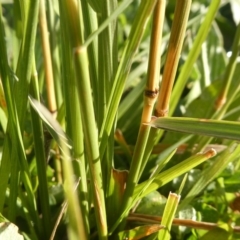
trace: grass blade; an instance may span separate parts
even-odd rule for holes
[[[134,197],[138,196],[139,200],[140,199],[148,194],[153,191],[164,185],[173,179],[187,172],[198,165],[212,157],[216,155],[216,151],[214,149],[210,149],[210,150],[204,153],[199,154],[192,156],[189,158],[169,169],[157,175],[153,180],[151,179],[139,184],[135,189],[134,193]],[[143,193],[142,190],[147,184],[148,186],[144,192]],[[140,196],[139,193],[142,192],[142,193]],[[149,186],[149,182],[149,181],[151,182]]]
[[[90,230],[89,221],[89,205],[88,201],[89,197],[88,191],[89,192],[87,181],[86,158],[85,160],[84,143],[83,128],[82,123],[80,109],[78,96],[73,68],[74,68],[72,60],[72,52],[71,47],[68,43],[70,42],[68,31],[68,27],[67,22],[62,22],[61,32],[62,38],[62,45],[61,43],[63,64],[62,68],[63,76],[63,81],[64,97],[66,116],[66,133],[72,141],[72,152],[74,160],[76,160],[77,164],[75,169],[75,174],[80,177],[81,180],[79,184],[81,210],[82,210],[86,233],[87,231],[88,235]],[[60,7],[60,14],[64,10]]]
[[[119,15],[120,14],[130,5],[133,0],[126,0],[122,2],[119,7],[115,9],[109,17],[99,26],[97,30],[92,33],[86,40],[84,44],[84,46],[86,46],[87,47],[97,36],[98,35],[108,26],[110,22],[116,19]]]
[[[106,215],[102,173],[99,150],[98,137],[98,133],[93,103],[93,98],[91,89],[90,76],[88,65],[87,47],[82,45],[84,41],[83,30],[83,24],[81,21],[81,4],[78,5],[74,0],[66,0],[61,2],[61,7],[66,11],[62,11],[61,20],[62,24],[67,21],[68,32],[71,40],[70,45],[71,49],[73,49],[73,56],[75,78],[78,95],[84,134],[86,158],[88,160],[91,182],[91,188],[93,192],[95,211],[95,215],[100,239],[106,239],[108,234]]]
[[[183,200],[180,205],[180,209],[187,205],[192,199],[202,191],[203,191],[205,187],[225,169],[229,162],[231,162],[235,160],[239,156],[240,152],[240,146],[235,143],[233,143],[218,157],[217,158],[212,165],[203,171],[200,177],[196,183],[195,183],[193,188],[191,189]]]
[[[171,227],[173,220],[175,214],[180,200],[180,195],[175,194],[170,192],[164,211],[162,219],[161,224],[164,228],[160,230],[158,235],[158,239],[167,240],[169,240],[171,235],[170,234]]]
[[[99,138],[101,139],[100,150],[100,154],[103,154],[107,143],[107,139],[110,134],[116,115],[118,106],[121,98],[124,87],[125,82],[129,72],[133,59],[135,53],[138,47],[146,25],[148,21],[150,15],[155,5],[156,1],[155,0],[151,0],[146,2],[142,1],[140,5],[132,27],[130,35],[125,47],[121,60],[120,64],[117,71],[114,82],[109,99],[109,104],[107,107],[107,112],[104,118],[103,124],[100,133]]]
[[[240,134],[239,136],[240,128],[240,124],[239,122],[229,121],[225,121],[205,119],[201,119],[173,117],[163,117],[165,118],[160,118],[153,120],[150,124],[152,127],[175,131],[180,132],[194,134],[205,135],[209,136],[229,139],[236,140],[240,141]]]
[[[204,20],[199,30],[192,47],[187,59],[183,66],[179,76],[174,87],[170,103],[170,108],[169,115],[172,115],[176,107],[189,76],[192,68],[201,51],[201,47],[206,38],[211,25],[214,19],[214,17],[218,9],[221,2],[220,0],[214,0],[216,1],[212,1],[208,11]]]
[[[7,136],[4,141],[0,172],[1,179],[0,192],[6,192],[7,185],[12,163],[16,165],[12,169],[14,174],[19,173],[19,167],[21,172],[21,177],[28,196],[28,210],[32,219],[36,224],[36,229],[40,230],[39,219],[37,214],[35,198],[31,184],[29,170],[24,148],[22,136],[20,128],[21,123],[17,111],[17,102],[22,108],[23,99],[19,100],[17,97],[22,88],[18,89],[18,94],[14,94],[13,84],[16,83],[16,79],[9,67],[8,62],[5,43],[4,36],[4,31],[1,16],[0,25],[0,48],[2,55],[0,63],[0,69],[3,87],[7,105],[8,107],[9,119],[7,129]],[[10,216],[14,221],[16,214],[16,189],[18,185],[18,178],[12,179],[11,188],[12,192],[10,192]],[[36,32],[36,18],[34,17],[32,24],[27,24],[27,34]],[[38,12],[37,0],[36,2],[30,4],[28,14],[30,15]],[[34,44],[34,39],[32,36],[30,44],[28,41],[23,44],[31,48]],[[4,205],[5,195],[0,198],[0,209],[2,209]],[[25,71],[27,66],[22,66],[25,68],[23,71],[21,76],[26,80]],[[26,60],[25,64],[29,64],[31,67],[31,59],[24,59]],[[22,121],[25,114],[25,111],[21,113]],[[28,50],[24,55],[27,58],[29,52]],[[0,6],[0,13],[2,14],[1,4]],[[24,93],[26,93],[26,85],[25,87]],[[26,110],[26,102],[24,108]]]
[[[39,184],[39,195],[42,214],[43,222],[43,229],[45,239],[50,237],[51,227],[51,219],[49,203],[48,185],[47,178],[47,161],[45,153],[46,153],[45,148],[43,128],[42,123],[37,113],[31,107],[31,114],[33,131],[34,145],[36,160],[38,174]],[[31,89],[34,97],[38,98],[39,100],[39,91],[37,83],[36,74],[33,74],[32,80],[31,83]]]
[[[68,208],[69,220],[70,222],[68,226],[68,230],[70,239],[87,239],[86,234],[84,227],[83,218],[75,189],[75,183],[73,179],[74,173],[72,163],[71,161],[72,159],[70,155],[69,146],[66,136],[61,127],[48,110],[39,102],[31,98],[28,98],[32,106],[49,129],[53,137],[59,144],[61,148],[63,157],[63,168],[65,179],[64,187],[65,191],[65,195],[68,202]]]
[[[47,20],[46,17],[45,0],[40,0],[39,24],[40,25],[41,37],[42,46],[44,59],[44,64],[45,74],[47,93],[48,105],[50,112],[54,113],[57,111],[57,107],[55,95],[54,82],[53,71],[51,54],[50,50],[50,46],[48,32]]]
[[[147,189],[157,176],[158,172],[162,170],[161,169],[163,166],[165,164],[170,160],[176,151],[176,149],[175,149],[171,151],[168,156],[165,157],[162,162],[155,170],[151,177],[146,182],[146,183],[138,193],[133,196],[130,197],[132,197],[132,201],[130,205],[129,203],[128,206],[123,209],[122,210],[120,217],[119,216],[117,220],[111,229],[110,232],[111,234],[122,220],[124,217],[137,202],[138,200],[142,198],[142,196]]]

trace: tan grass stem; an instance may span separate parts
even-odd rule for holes
[[[153,18],[152,34],[151,39],[150,52],[148,69],[148,73],[146,87],[144,95],[144,105],[141,122],[144,123],[149,122],[151,121],[152,111],[157,97],[159,85],[160,63],[161,50],[162,34],[164,18],[164,16],[166,1],[164,0],[159,0],[156,5]]]
[[[173,24],[172,26],[170,40],[167,54],[166,63],[164,69],[163,77],[156,108],[156,116],[159,117],[167,116],[169,109],[169,103],[173,85],[176,74],[177,68],[182,47],[185,35],[190,9],[191,4],[192,0],[185,0],[181,1],[177,1],[174,16]]]
[[[56,101],[54,85],[54,81],[52,65],[51,54],[49,40],[49,36],[46,17],[45,0],[40,0],[39,19],[40,28],[41,36],[41,40],[43,53],[44,63],[45,74],[46,86],[48,103],[48,107],[51,113],[55,116],[56,116],[56,112],[57,108]]]

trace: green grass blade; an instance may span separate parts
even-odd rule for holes
[[[117,24],[116,20],[109,22],[109,25],[104,30],[98,37],[98,62],[100,63],[98,66],[98,100],[97,98],[98,108],[97,106],[98,111],[96,115],[97,119],[98,129],[100,129],[106,112],[111,86],[112,85],[108,84],[113,82],[116,71],[116,67],[118,64],[118,55],[115,50],[117,47],[116,43],[117,39],[116,35],[117,33]],[[108,140],[107,148],[102,160],[102,165],[103,186],[105,190],[105,194],[108,195],[108,187],[110,179],[111,173],[113,154],[113,149],[114,135],[113,130]],[[102,3],[102,12],[101,17],[98,18],[99,24],[108,18],[117,6],[117,0],[111,1],[106,1]],[[101,60],[104,59],[104,61]]]
[[[171,227],[173,219],[177,209],[179,201],[180,201],[180,195],[175,194],[170,192],[168,198],[164,211],[162,219],[161,224],[164,228],[160,230],[158,235],[158,239],[165,240],[170,240],[171,235],[170,234]]]
[[[69,140],[61,128],[59,129],[60,126],[59,125],[57,122],[52,120],[53,118],[53,117],[45,108],[41,103],[29,96],[29,101],[32,107],[37,111],[39,116],[43,121],[46,127],[52,136],[56,141],[58,144],[62,146],[64,144],[67,148],[71,148],[71,145],[69,144]]]
[[[151,128],[143,124],[143,123],[151,121],[152,113],[156,99],[158,90],[159,80],[160,63],[159,59],[161,55],[161,47],[162,34],[166,3],[166,0],[161,0],[163,1],[158,1],[154,9],[153,18],[153,22],[151,40],[149,61],[147,75],[147,80],[145,89],[144,100],[144,105],[142,113],[141,121],[135,146],[129,171],[129,175],[128,177],[122,205],[122,213],[132,204],[132,196],[134,189],[138,182],[140,178],[141,168],[144,164],[143,163],[143,158],[148,139],[149,133]],[[124,224],[124,220],[121,226],[121,228]],[[183,15],[186,12],[182,11]]]
[[[36,113],[32,111],[31,114],[33,125],[33,133],[35,148],[36,159],[39,182],[39,195],[42,213],[43,223],[44,229],[43,227],[44,237],[49,238],[51,230],[51,221],[49,203],[48,186],[46,174],[47,173],[46,169],[46,165],[47,163],[45,155],[44,142],[43,143],[44,138],[42,125],[38,116]]]
[[[25,18],[26,24],[25,30],[23,36],[22,43],[19,55],[18,60],[16,75],[20,81],[15,82],[14,87],[14,93],[16,101],[16,107],[18,112],[18,116],[21,129],[23,126],[23,122],[25,117],[25,113],[27,108],[27,102],[28,98],[29,86],[30,81],[32,72],[32,61],[34,54],[34,50],[35,42],[37,27],[38,20],[39,4],[39,0],[34,1],[27,1],[29,6],[28,8],[24,9]]]
[[[98,98],[99,93],[98,86],[98,51],[97,46],[98,40],[96,35],[88,46],[87,50],[88,50],[89,65],[89,69],[91,80],[91,85],[93,93],[94,101],[94,105],[95,113],[99,112],[98,111]],[[82,7],[82,11],[84,22],[84,28],[87,38],[91,34],[98,29],[97,15],[85,0],[81,0]]]
[[[121,208],[124,190],[126,182],[128,176],[128,172],[126,171],[120,171],[113,168],[112,168],[111,172],[111,176],[110,180],[108,184],[108,193],[106,203],[107,214],[108,218],[108,225],[109,227],[115,222],[117,218]]]
[[[97,36],[98,35],[108,26],[110,22],[114,20],[130,5],[133,0],[124,0],[111,14],[97,29],[97,30],[92,33],[86,40],[84,44],[87,47]]]
[[[237,31],[235,35],[234,42],[232,49],[232,54],[228,63],[224,74],[223,81],[221,88],[221,89],[218,94],[218,97],[212,109],[211,119],[212,118],[218,120],[222,119],[224,116],[226,112],[231,105],[234,99],[240,88],[240,84],[239,86],[235,88],[233,92],[229,91],[232,84],[233,86],[234,84],[234,73],[236,69],[237,63],[237,58],[239,53],[240,45],[240,23],[237,28]],[[208,137],[204,137],[203,139],[202,137],[195,140],[198,142],[198,146],[195,151],[198,151],[204,148],[212,139]]]
[[[181,144],[183,144],[192,138],[192,135],[184,137],[177,142],[172,145],[166,149],[162,152],[161,152],[156,161],[159,162],[165,161],[163,160],[168,156],[170,155],[173,150],[178,148]],[[147,163],[148,157],[145,160],[144,158],[144,163],[141,167],[141,174],[142,174]]]
[[[239,122],[229,121],[217,120],[205,119],[201,119],[178,117],[163,117],[165,118],[160,118],[153,120],[150,124],[152,127],[159,128],[166,130],[181,132],[186,133],[203,135],[221,138],[223,138],[235,140],[240,140],[240,124]]]
[[[50,237],[51,229],[51,219],[49,203],[48,185],[47,178],[47,172],[46,168],[47,162],[45,146],[44,140],[44,136],[42,123],[37,113],[31,107],[31,114],[33,131],[33,135],[35,154],[38,174],[39,184],[39,196],[42,214],[43,222],[43,230],[45,239]],[[33,96],[39,100],[39,91],[37,83],[37,79],[33,75],[31,83],[31,88]]]
[[[219,7],[221,1],[219,0],[214,0],[216,1],[212,1],[208,11],[204,20],[199,30],[192,47],[187,59],[182,68],[179,76],[174,87],[170,103],[170,108],[169,115],[172,115],[176,107],[189,76],[191,72],[190,70],[191,70],[199,55],[201,51],[201,47],[206,38],[211,25],[214,19],[216,13]]]
[[[17,164],[12,164],[11,169],[11,178],[9,179],[10,181],[10,195],[8,203],[9,210],[8,213],[8,219],[13,222],[15,221],[16,217],[16,209],[17,211],[16,205],[16,201],[19,190],[20,175],[19,170],[19,165]],[[14,156],[17,156],[17,150],[18,149],[14,148],[12,150]]]
[[[102,1],[100,0],[101,1],[97,0],[87,0],[87,2],[91,5],[95,12],[96,11],[99,15],[102,11]]]
[[[181,201],[181,203],[179,207],[180,209],[187,205],[193,198],[206,188],[207,185],[212,181],[227,167],[228,163],[233,161],[238,158],[238,157],[240,153],[240,146],[236,143],[234,142],[222,153],[218,156],[214,162],[208,168],[203,171],[200,177],[196,182],[193,187],[188,193],[185,198]]]
[[[94,193],[94,202],[97,221],[98,226],[100,233],[101,233],[99,237],[103,239],[107,238],[107,225],[105,208],[105,204],[102,173],[99,153],[98,138],[98,134],[95,120],[94,111],[92,103],[93,103],[91,92],[90,82],[88,68],[87,55],[86,49],[82,49],[80,52],[76,52],[75,59],[75,65],[76,75],[79,80],[77,88],[80,101],[80,106],[83,125],[84,136],[86,147],[86,153],[91,173],[91,180],[92,186]],[[84,92],[84,94],[81,93]]]
[[[6,192],[7,184],[10,171],[11,167],[11,164],[17,164],[21,171],[21,176],[28,196],[29,212],[31,215],[32,219],[36,224],[36,229],[39,229],[39,219],[37,215],[36,205],[35,198],[31,184],[29,171],[24,148],[23,143],[20,127],[19,119],[17,114],[16,103],[13,92],[13,85],[16,80],[10,70],[8,63],[5,43],[4,36],[4,32],[2,20],[0,22],[0,48],[2,56],[0,63],[0,70],[4,92],[8,108],[9,118],[7,130],[7,136],[4,142],[2,159],[1,161],[0,174],[2,181],[1,180],[0,191],[2,192]],[[11,207],[10,215],[14,218],[15,214],[14,208],[16,208],[16,204],[14,204],[14,200],[16,203],[16,193],[12,192],[11,201],[10,199]],[[0,208],[2,210],[5,198],[5,195],[3,195],[0,200]],[[14,191],[16,191],[17,182],[12,182],[11,186],[13,187]],[[16,168],[12,168],[15,174],[16,172]],[[32,27],[37,27],[33,23]],[[19,181],[16,177],[14,181]]]
[[[205,153],[198,154],[193,156],[189,158],[169,169],[157,175],[153,180],[151,179],[139,184],[135,189],[133,197],[139,196],[137,197],[140,199],[148,194],[153,191],[164,185],[175,178],[187,172],[198,165],[212,157],[215,156],[216,152],[213,148]],[[139,194],[146,185],[148,185],[149,185],[146,190],[140,195]],[[149,181],[151,181],[151,182],[150,186]]]
[[[117,31],[116,25],[116,21],[111,21],[108,25],[104,30],[98,37],[98,62],[100,63],[98,69],[98,89],[99,95],[98,100],[98,106],[97,121],[99,129],[100,129],[105,115],[109,96],[110,87],[109,82],[113,81],[115,73],[113,66],[119,61],[116,55],[113,59],[113,42],[116,29]],[[110,1],[102,2],[103,10],[101,16],[99,19],[100,23],[107,19],[112,11]],[[101,60],[104,59],[104,61]]]
[[[116,222],[114,224],[110,231],[110,233],[112,233],[120,223],[124,217],[136,203],[142,196],[147,189],[154,180],[157,175],[162,168],[164,164],[166,164],[172,157],[176,151],[176,149],[174,149],[168,154],[170,155],[166,156],[165,157],[162,161],[157,167],[155,170],[155,171],[142,188],[141,191],[140,191],[132,197],[132,201],[124,210],[118,218]]]
[[[80,108],[84,134],[86,158],[88,161],[90,173],[91,183],[93,194],[95,210],[95,215],[100,239],[106,239],[108,234],[105,206],[102,172],[99,151],[98,134],[93,103],[93,98],[91,88],[88,58],[87,53],[87,48],[82,45],[84,40],[83,33],[83,24],[81,21],[81,5],[77,5],[75,1],[65,1],[67,0],[61,2],[63,8],[65,13],[61,16],[61,21],[67,23],[70,39],[71,40],[70,45],[73,50],[73,59],[75,76]]]
[[[70,41],[68,33],[68,29],[67,22],[62,22],[62,26],[60,30],[61,31],[62,39],[61,49],[63,62],[62,71],[63,85],[64,93],[64,97],[66,116],[65,115],[66,123],[66,133],[72,141],[72,151],[73,157],[76,162],[75,174],[80,177],[81,180],[79,184],[80,198],[80,204],[83,215],[85,230],[89,235],[90,228],[89,223],[89,205],[88,201],[89,197],[89,191],[87,183],[87,178],[86,163],[84,149],[83,129],[80,111],[79,101],[77,93],[75,78],[73,68],[72,55],[72,51],[70,45],[68,44]],[[64,10],[60,7],[60,14]]]
[[[232,47],[232,54],[230,58],[229,62],[226,68],[224,75],[225,84],[222,85],[222,91],[224,91],[223,88],[227,83],[231,86],[227,94],[227,100],[220,110],[219,112],[215,112],[213,116],[213,118],[218,119],[222,118],[222,117],[226,112],[237,97],[237,94],[239,94],[240,86],[239,84],[236,85],[234,80],[235,80],[238,75],[238,68],[239,64],[238,61],[238,57],[240,46],[240,25],[239,23],[234,39],[234,43]]]
[[[239,55],[240,45],[240,24],[239,24],[235,35],[234,42],[232,48],[232,54],[230,58],[229,62],[226,68],[223,80],[223,83],[221,91],[218,98],[216,102],[216,108],[217,110],[221,109],[224,104],[225,104],[229,97],[229,92],[230,86],[231,86],[234,79],[233,77],[237,63],[237,59]],[[217,114],[215,113],[214,115],[216,116]],[[220,118],[219,116],[218,119]]]
[[[11,78],[9,70],[5,41],[4,24],[3,26],[2,16],[2,12],[1,3],[0,5],[0,15],[1,13],[0,22],[0,50],[1,54],[0,63],[0,69],[1,79],[8,109],[8,113],[10,121],[16,120],[15,119],[14,108],[12,99],[10,98],[11,94],[11,88],[10,84]],[[3,149],[4,149],[1,161],[0,174],[2,180],[0,183],[0,190],[1,192],[5,192],[7,187],[8,179],[11,167],[11,162],[8,160],[11,159],[11,139],[10,134],[7,134],[4,141]],[[2,212],[3,207],[5,198],[5,196],[4,196],[0,198],[0,211]],[[10,131],[10,126],[8,126],[8,131]],[[7,125],[10,125],[9,121]]]
[[[74,173],[72,163],[71,161],[72,159],[70,155],[69,146],[66,136],[61,127],[58,123],[52,116],[50,112],[39,102],[31,98],[28,98],[32,106],[49,129],[53,137],[59,144],[61,148],[63,157],[63,168],[65,179],[65,196],[68,203],[68,208],[69,220],[70,222],[68,226],[69,235],[70,239],[87,239],[86,234],[84,227],[83,218],[79,204],[77,195],[75,189],[75,184],[73,179]]]
[[[110,133],[116,116],[117,110],[122,94],[124,87],[125,82],[127,77],[136,51],[140,43],[140,41],[144,32],[145,27],[148,21],[150,14],[151,14],[156,2],[155,0],[144,2],[146,1],[142,1],[140,5],[132,26],[130,34],[125,46],[123,54],[121,58],[121,61],[116,74],[114,82],[109,99],[109,104],[107,107],[107,112],[104,118],[103,124],[100,133],[99,138],[101,139],[100,150],[100,154],[103,154],[107,143],[107,139]]]

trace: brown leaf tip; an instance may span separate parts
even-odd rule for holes
[[[212,148],[206,152],[205,153],[206,157],[209,158],[214,157],[217,153],[218,152],[214,149]]]

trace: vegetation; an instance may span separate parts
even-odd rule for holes
[[[0,5],[0,78],[0,122],[1,140],[0,185],[1,239],[61,239],[196,239],[238,239],[240,231],[239,201],[240,147],[237,143],[240,139],[239,107],[240,95],[239,73],[240,27],[238,16],[240,8],[238,1],[180,0],[119,1],[79,0],[46,1],[42,0],[2,1]]]

